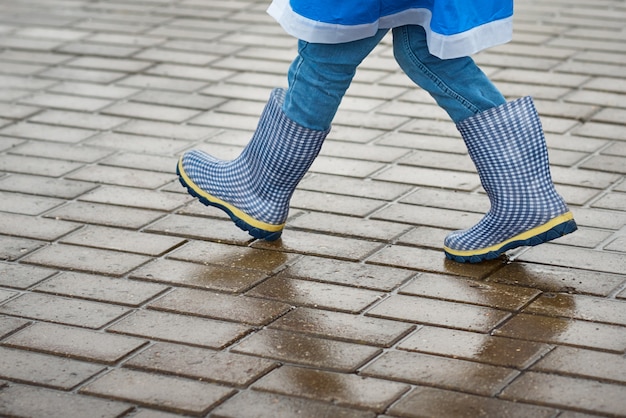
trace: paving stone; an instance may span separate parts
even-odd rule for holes
[[[457,359],[435,356],[427,354],[397,351],[391,351],[384,354],[362,370],[361,375],[376,377],[420,385],[432,386],[440,388],[460,391],[472,394],[487,396],[494,396],[520,373],[513,369],[500,367]]]
[[[137,74],[139,75],[132,75],[124,79],[117,82],[118,85],[134,88],[145,88],[166,90],[184,92],[190,92],[197,91],[207,84],[203,81],[187,80],[149,75]]]
[[[533,248],[519,257],[520,261],[547,264],[584,269],[610,273],[623,274],[626,270],[626,260],[621,254],[571,247],[565,247],[553,244],[542,245],[541,249]]]
[[[129,412],[133,408],[130,404],[70,393],[31,386],[12,384],[11,386],[0,391],[0,414],[19,416],[45,416],[51,418],[64,418],[70,416],[86,416],[102,418],[122,415]]]
[[[464,417],[466,418],[496,416],[502,417],[521,418],[532,416],[539,418],[553,417],[558,410],[551,408],[501,400],[494,398],[490,398],[452,391],[430,388],[418,387],[394,405],[389,411],[394,416],[399,416],[409,418],[422,418],[427,417],[432,418],[444,416]]]
[[[347,237],[338,237],[293,230],[289,230],[282,235],[280,241],[272,242],[266,242],[256,241],[251,245],[255,248],[259,248],[280,251],[292,252],[310,255],[325,256],[330,256],[334,258],[347,260],[358,261],[363,259],[381,247],[379,243],[364,240],[354,239]]]
[[[122,276],[137,267],[148,262],[150,258],[142,255],[99,249],[74,246],[74,245],[55,244],[47,247],[36,253],[26,257],[24,261],[31,264],[36,264],[41,266],[94,273],[101,273],[116,276]]]
[[[476,189],[480,184],[476,174],[472,173],[466,173],[455,171],[446,171],[427,168],[403,166],[395,166],[376,175],[374,178],[379,180],[410,184],[415,185],[446,188],[458,190],[470,191]]]
[[[626,380],[624,371],[626,364],[624,357],[621,355],[601,352],[570,347],[558,346],[544,358],[532,367],[532,370],[554,373],[612,382],[623,384]]]
[[[534,289],[521,288],[516,286],[508,286],[451,276],[428,273],[422,273],[399,290],[400,294],[420,296],[467,303],[513,311],[518,311],[534,299],[540,292]]]
[[[307,333],[315,336],[352,342],[384,347],[389,347],[413,330],[413,325],[383,319],[308,308],[296,308],[272,323],[270,327],[282,330]]]
[[[132,153],[116,153],[100,163],[103,165],[117,167],[123,167],[154,172],[172,174],[172,167],[176,165],[177,161],[177,157],[170,157]]]
[[[136,270],[131,274],[132,278],[169,284],[234,293],[240,293],[250,288],[268,277],[267,273],[261,271],[249,270],[218,266],[205,265],[165,259],[160,259]]]
[[[626,304],[619,301],[581,295],[551,294],[544,294],[524,308],[524,312],[550,316],[580,319],[597,322],[626,326]]]
[[[176,179],[175,174],[158,173],[128,168],[110,167],[99,165],[92,165],[77,170],[65,177],[69,179],[85,181],[95,183],[151,189],[156,189]]]
[[[148,62],[138,60],[113,58],[89,57],[79,57],[77,58],[65,63],[66,66],[93,69],[98,69],[125,72],[139,72],[151,66],[152,64]]]
[[[15,236],[42,240],[49,241],[53,241],[70,232],[77,229],[79,225],[75,223],[41,218],[32,216],[6,213],[0,213],[0,233]]]
[[[13,261],[17,260],[25,255],[46,245],[46,242],[22,238],[9,237],[0,235],[0,260]]]
[[[427,326],[421,328],[399,344],[399,349],[462,359],[495,365],[520,369],[525,369],[549,351],[550,346],[546,344],[496,337],[485,334]]]
[[[594,380],[587,380],[541,373],[526,372],[502,392],[501,397],[505,399],[516,401],[539,403],[559,408],[573,408],[591,413],[602,413],[610,415],[621,415],[626,407],[626,386],[598,382]]]
[[[415,205],[447,209],[451,209],[481,213],[486,213],[490,208],[489,200],[486,194],[467,194],[456,191],[452,191],[440,189],[420,188],[403,197],[400,202]]]
[[[352,372],[365,363],[373,358],[381,352],[381,348],[319,338],[285,331],[265,329],[255,333],[230,350],[234,352],[253,355],[306,366],[344,372]]]
[[[163,372],[170,373],[183,377],[222,384],[233,385],[239,387],[245,387],[278,366],[277,362],[265,359],[222,351],[213,351],[201,348],[177,344],[159,342],[152,345],[126,362],[124,366],[151,372]]]
[[[105,84],[112,83],[121,79],[126,75],[119,72],[98,70],[94,69],[71,68],[65,67],[54,67],[41,73],[41,75],[47,78],[72,81],[77,81],[93,83],[100,83]],[[66,101],[62,101],[61,108],[79,109]],[[98,109],[102,107],[93,98],[91,102],[90,99],[81,99],[85,102],[90,101],[92,107],[96,105]],[[46,99],[46,103],[49,103],[49,99]],[[94,107],[92,110],[96,110]]]
[[[148,255],[159,256],[184,243],[184,240],[172,237],[166,237],[115,228],[111,228],[98,226],[88,226],[66,237],[62,238],[60,242],[64,243],[104,249]]]
[[[39,215],[52,209],[64,203],[65,201],[58,199],[5,192],[0,192],[0,211],[26,215]]]
[[[47,216],[52,218],[78,222],[89,224],[93,224],[125,228],[138,229],[164,216],[162,212],[151,210],[118,206],[114,205],[84,202],[72,202],[48,213]]]
[[[434,249],[441,250],[445,238],[450,232],[449,230],[422,226],[418,226],[413,228],[403,235],[397,238],[396,243],[398,244],[410,246],[424,247]]]
[[[300,257],[297,262],[290,265],[276,276],[308,280],[384,291],[391,291],[397,287],[415,274],[414,272],[394,267],[379,266],[332,259],[309,256]]]
[[[0,347],[0,377],[20,382],[62,389],[69,390],[104,370],[104,366],[65,358],[2,347]],[[0,391],[0,397],[5,392]]]
[[[366,313],[372,316],[424,324],[435,325],[453,328],[488,333],[510,316],[507,312],[491,308],[420,297],[400,295],[392,295]]]
[[[0,303],[2,303],[18,295],[18,292],[11,291],[0,289]]]
[[[248,295],[282,301],[299,306],[318,307],[352,313],[360,312],[383,297],[382,293],[374,291],[330,284],[314,282],[306,280],[292,279],[284,277],[273,277],[258,285],[246,294]]]
[[[397,203],[386,207],[370,216],[373,219],[378,219],[431,227],[437,227],[447,229],[464,229],[482,220],[483,214],[471,213],[441,208],[426,207],[401,203]]]
[[[65,296],[123,305],[137,306],[141,305],[168,289],[167,286],[130,280],[72,272],[63,272],[35,286],[35,291]]]
[[[129,102],[115,104],[102,111],[106,114],[142,119],[147,119],[171,122],[183,122],[195,116],[198,112],[194,110],[166,106]]]
[[[1,130],[1,134],[15,136],[22,138],[37,139],[47,141],[54,141],[68,143],[77,143],[95,134],[94,130],[58,126],[46,124],[30,123],[23,123],[14,125]]]
[[[436,251],[413,247],[408,247],[397,245],[392,245],[383,249],[367,259],[368,263],[405,268],[426,272],[430,272],[457,275],[474,278],[484,278],[490,273],[496,270],[502,266],[502,261],[498,260],[494,260],[476,264],[460,264],[447,259],[441,250]]]
[[[271,301],[243,296],[228,295],[194,289],[177,289],[149,304],[149,308],[163,311],[186,314],[238,322],[259,326],[265,325],[284,314],[291,309],[291,305],[276,301]]]
[[[0,190],[33,194],[36,195],[72,199],[96,187],[95,185],[86,182],[74,181],[48,177],[23,174],[14,174],[0,179]]]
[[[169,211],[175,209],[191,199],[191,197],[167,193],[159,193],[155,191],[115,186],[101,186],[95,190],[82,196],[81,200],[94,203],[110,204],[156,210]]]
[[[37,106],[43,106],[52,108],[72,110],[83,111],[97,111],[111,104],[111,100],[96,98],[80,97],[62,94],[52,93],[44,93],[22,100],[22,103]]]
[[[121,99],[132,95],[139,90],[136,89],[114,85],[104,85],[85,82],[79,82],[68,80],[51,87],[50,91],[57,93],[73,95],[79,96],[94,97],[106,99]]]
[[[43,352],[59,356],[94,362],[109,364],[114,364],[130,353],[145,345],[147,341],[139,339],[112,334],[99,332],[73,327],[63,326],[45,323],[36,323],[5,339],[3,344],[10,347]]]
[[[108,328],[109,331],[135,336],[173,342],[179,342],[208,348],[221,349],[239,339],[249,332],[251,328],[241,324],[191,316],[153,311],[138,311]]]
[[[393,402],[409,389],[409,385],[376,379],[366,378],[351,374],[344,374],[310,369],[290,366],[283,366],[256,382],[253,387],[271,392],[331,402],[340,406],[344,406],[367,409],[382,412]]]
[[[8,172],[46,176],[59,177],[64,175],[81,167],[81,163],[26,156],[10,155],[0,155],[0,170]]]
[[[511,263],[489,276],[488,280],[531,287],[548,292],[555,292],[578,293],[602,296],[607,296],[624,282],[624,276],[617,274],[604,273],[563,267],[525,263]]]
[[[192,144],[188,141],[142,136],[113,133],[105,133],[92,139],[87,142],[91,145],[131,152],[149,154],[175,154],[180,152]]]
[[[6,314],[70,325],[76,325],[89,328],[98,328],[127,313],[129,309],[113,305],[42,294],[26,293],[0,306],[0,312]]]
[[[0,286],[22,289],[26,289],[31,286],[55,274],[55,270],[52,270],[38,267],[19,264],[0,262]]]
[[[377,414],[359,409],[357,410],[338,406],[331,403],[309,400],[305,399],[255,391],[245,391],[230,399],[213,411],[211,415],[220,418],[290,418],[299,415],[315,417],[322,416],[330,416],[338,418],[374,418]]]
[[[30,323],[25,320],[19,318],[15,318],[2,315],[0,318],[0,340],[6,336],[24,327]],[[2,385],[0,382],[0,388]]]
[[[218,386],[214,384],[168,376],[151,374],[132,370],[119,369],[114,370],[92,382],[80,390],[81,393],[109,397],[117,400],[128,401],[142,405],[184,414],[203,415],[211,408],[220,403],[226,398],[233,394],[233,390],[225,387]]]
[[[168,254],[168,258],[185,261],[189,261],[204,264],[209,264],[233,268],[257,270],[269,273],[279,270],[294,261],[297,256],[277,251],[271,251],[236,245],[227,245],[222,243],[218,243],[202,241],[191,241],[172,253]]]
[[[339,195],[346,195],[381,200],[393,200],[409,191],[412,187],[393,183],[378,181],[365,181],[361,179],[340,177],[318,173],[313,175],[307,175],[298,186],[299,190],[308,190]]]
[[[333,234],[338,234],[344,236],[350,236],[362,239],[366,239],[386,241],[390,241],[399,235],[408,230],[409,226],[390,222],[375,220],[354,218],[356,217],[311,212],[304,215],[300,216],[289,222],[290,227],[319,232]],[[298,207],[297,195],[295,199],[294,207]]]
[[[47,110],[29,119],[32,123],[33,122],[55,125],[71,126],[73,127],[91,130],[106,130],[111,129],[127,121],[128,119],[98,114],[92,114],[81,112],[57,110]]]
[[[296,190],[290,203],[291,207],[311,211],[327,212],[344,215],[364,217],[382,208],[386,203],[378,200],[362,198],[362,197],[345,196],[301,190]]]
[[[518,314],[496,331],[496,335],[547,343],[571,345],[584,348],[597,349],[613,352],[622,352],[626,347],[626,338],[625,327],[586,321],[527,314]]]
[[[20,105],[18,104],[0,104],[0,116],[4,118],[13,119],[21,119],[26,118],[31,115],[40,111],[41,109],[36,107]]]
[[[98,148],[86,146],[78,146],[71,144],[35,141],[30,141],[12,150],[11,153],[16,154],[32,156],[67,160],[88,163],[92,163],[111,154],[111,150],[105,150]]]

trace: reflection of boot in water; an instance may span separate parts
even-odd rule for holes
[[[467,146],[469,154],[475,164],[483,186],[491,202],[491,208],[481,221],[470,229],[452,232],[445,240],[444,249],[448,258],[461,262],[477,262],[496,258],[506,251],[521,246],[534,246],[554,239],[577,230],[576,224],[563,199],[558,195],[551,180],[547,150],[540,121],[530,96],[482,112],[456,124]]]
[[[239,157],[232,161],[219,160],[203,152],[196,150],[185,153],[178,163],[177,170],[181,182],[193,196],[198,197],[202,203],[216,207],[226,212],[238,227],[246,231],[256,239],[274,240],[280,238],[288,213],[290,199],[296,187],[317,156],[328,131],[319,131],[306,128],[289,119],[282,110],[285,92],[281,89],[274,89],[260,119],[258,126],[251,140]]]

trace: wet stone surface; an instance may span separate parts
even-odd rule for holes
[[[288,86],[286,73],[297,52],[297,42],[266,14],[267,4],[249,0],[227,1],[2,0],[0,10],[0,417],[237,418],[529,418],[577,418],[626,417],[626,171],[624,25],[624,1],[578,2],[519,0],[515,4],[513,41],[472,56],[509,101],[531,94],[546,132],[552,179],[577,220],[579,231],[543,245],[513,249],[495,260],[467,265],[446,259],[442,244],[452,230],[471,228],[491,206],[456,126],[426,91],[415,86],[394,60],[392,35],[388,34],[361,64],[341,104],[320,154],[295,190],[282,236],[274,242],[261,241],[236,227],[224,211],[201,204],[180,185],[175,168],[182,152],[196,148],[226,161],[237,157],[251,140],[272,88]]]

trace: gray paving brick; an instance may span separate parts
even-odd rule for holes
[[[51,294],[111,303],[122,305],[139,306],[167,290],[168,286],[125,279],[120,279],[104,276],[72,272],[63,272],[37,285],[34,290]],[[45,274],[45,269],[39,275]]]
[[[254,387],[265,391],[314,399],[330,402],[343,406],[362,408],[382,412],[393,402],[409,389],[409,385],[370,378],[365,378],[351,374],[343,374],[289,366],[283,366],[255,383]],[[291,381],[317,382],[317,385],[294,385],[287,383]]]
[[[255,333],[232,349],[235,352],[252,355],[319,368],[347,372],[353,371],[380,353],[381,349],[369,346],[325,339],[284,331],[264,329]]]
[[[12,384],[11,386],[0,391],[0,413],[9,415],[24,416],[44,416],[52,418],[64,418],[70,416],[90,416],[103,418],[117,416],[126,413],[132,409],[132,405],[126,403],[107,400],[55,390],[23,385]]]
[[[590,380],[586,380],[540,373],[525,373],[501,394],[503,398],[516,401],[535,402],[556,407],[568,407],[592,413],[621,414],[626,406],[625,396],[626,388],[622,385],[617,385]]]
[[[53,354],[62,357],[66,357],[93,362],[112,364],[144,345],[147,341],[135,338],[65,326],[43,323],[36,323],[6,338],[3,344],[9,347],[36,351]]]
[[[111,154],[111,150],[105,150],[100,148],[85,146],[77,146],[70,144],[50,142],[30,141],[9,151],[10,153],[37,157],[60,159],[79,162],[91,163],[103,158]]]
[[[131,370],[120,369],[112,371],[81,389],[81,393],[92,394],[159,408],[173,412],[200,415],[205,413],[213,406],[217,405],[233,393],[232,389],[209,383],[169,376],[152,374]]]
[[[0,211],[28,215],[38,215],[64,203],[63,200],[45,197],[25,195],[14,193],[4,192],[0,192]]]
[[[9,348],[0,347],[0,377],[6,378],[24,383],[28,383],[67,390],[71,389],[79,384],[104,370],[104,366],[70,359]],[[4,389],[0,394],[2,396]]]
[[[4,236],[2,234],[0,241],[0,260],[13,261],[18,259],[29,253],[46,245],[46,242],[28,239]]]
[[[255,391],[244,391],[218,407],[212,415],[218,418],[289,418],[299,414],[303,414],[307,416],[323,416],[325,415],[340,418],[372,418],[376,416],[375,412],[370,412],[359,409],[351,409],[324,402]]]
[[[279,365],[271,360],[221,351],[213,351],[202,348],[185,345],[159,342],[151,346],[126,362],[124,366],[152,372],[168,372],[184,377],[241,387],[245,387]]]
[[[66,234],[80,227],[80,225],[70,222],[47,219],[27,215],[4,213],[0,213],[0,233],[4,234],[49,241],[53,241]]]
[[[94,203],[110,204],[156,210],[167,211],[175,209],[191,199],[190,197],[180,195],[159,193],[155,191],[115,186],[102,186],[82,196],[81,200]]]
[[[520,374],[517,370],[457,359],[434,356],[426,354],[397,351],[393,351],[384,354],[362,370],[362,375],[394,380],[421,385],[432,386],[444,389],[458,390],[472,394],[488,396],[492,396],[500,391],[513,378]]]
[[[240,322],[257,326],[262,326],[281,316],[291,309],[291,305],[282,302],[239,296],[227,295],[193,289],[177,289],[149,304],[149,308],[170,312],[195,315],[205,317]]]
[[[109,331],[135,336],[173,342],[179,342],[197,346],[219,349],[226,347],[241,338],[251,330],[250,326],[217,320],[163,312],[151,311],[138,311],[108,328]]]
[[[145,209],[125,207],[108,204],[104,204],[84,202],[72,202],[48,213],[47,216],[52,218],[91,224],[125,228],[138,229],[164,216],[163,212]]]
[[[97,133],[92,130],[58,126],[43,124],[25,123],[20,124],[12,125],[0,131],[1,134],[23,138],[70,143],[77,143]]]
[[[433,388],[418,387],[389,410],[391,414],[408,418],[446,416],[464,417],[468,418],[482,415],[491,416],[525,417],[529,416],[546,418],[551,417],[556,413],[556,409],[542,406],[538,406],[513,402],[450,391]]]
[[[47,267],[75,270],[86,272],[99,273],[115,276],[121,276],[127,273],[150,260],[149,256],[101,249],[82,247],[71,245],[55,244],[46,247],[34,254],[27,256],[24,261],[29,263]],[[45,220],[52,222],[52,220]]]

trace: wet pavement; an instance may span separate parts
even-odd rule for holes
[[[240,417],[560,417],[626,416],[626,5],[625,1],[518,0],[514,42],[476,55],[476,59],[509,99],[532,94],[544,122],[555,183],[575,214],[580,231],[543,246],[512,251],[508,258],[467,266],[444,259],[441,240],[451,230],[471,226],[489,206],[456,128],[424,92],[414,87],[395,64],[388,37],[360,67],[320,156],[294,195],[289,222],[280,242],[253,241],[220,213],[193,200],[178,183],[174,170],[178,154],[197,147],[223,158],[234,158],[247,142],[272,88],[286,86],[285,73],[295,52],[295,42],[264,13],[269,1],[155,0],[1,0],[0,11],[0,415],[27,417],[164,417],[183,416]]]

